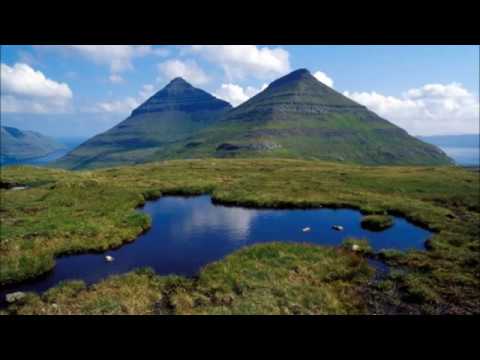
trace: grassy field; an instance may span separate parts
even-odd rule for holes
[[[53,268],[56,257],[63,254],[112,248],[132,240],[151,225],[148,216],[135,211],[135,207],[164,194],[190,194],[211,193],[214,200],[227,204],[262,207],[350,207],[359,209],[366,214],[400,215],[435,232],[428,242],[428,251],[383,251],[372,256],[391,265],[393,269],[388,277],[377,280],[364,258],[370,251],[355,253],[347,249],[278,244],[247,248],[205,268],[197,279],[159,277],[146,270],[114,277],[88,288],[80,282],[67,283],[40,296],[31,295],[21,304],[13,306],[10,311],[21,313],[370,313],[480,313],[480,195],[479,172],[455,167],[375,167],[346,165],[316,161],[278,160],[207,159],[201,160],[167,161],[136,166],[77,172],[33,167],[2,167],[1,181],[28,184],[28,190],[1,190],[0,284],[12,283],[35,277]]]
[[[113,276],[89,289],[80,281],[66,282],[48,291],[40,296],[31,294],[23,305],[13,307],[9,310],[18,314],[330,314],[352,314],[366,312],[366,306],[361,297],[361,288],[365,285],[373,272],[364,259],[341,249],[323,248],[316,246],[272,243],[259,245],[243,249],[219,262],[213,263],[205,267],[197,279],[188,279],[174,276],[162,277],[147,269],[141,269],[125,275]]]

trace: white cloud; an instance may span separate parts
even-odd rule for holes
[[[154,54],[160,57],[166,57],[170,55],[170,50],[166,48],[154,48],[152,51]]]
[[[170,80],[177,77],[181,77],[194,85],[202,85],[209,82],[211,80],[209,78],[194,60],[183,61],[176,59],[172,59],[158,64],[158,69],[161,76],[156,80],[161,81],[165,79]]]
[[[124,81],[124,80],[120,75],[116,74],[111,74],[109,78],[110,82],[114,83],[115,84],[123,83]]]
[[[286,74],[290,71],[289,54],[286,50],[279,48],[259,47],[252,45],[195,45],[191,47],[192,51],[198,53],[208,60],[221,66],[229,80],[238,79],[242,79],[248,76],[252,76],[257,78],[266,79]]]
[[[130,112],[140,104],[134,97],[128,97],[122,100],[118,100],[107,102],[103,102],[97,103],[95,111],[101,112],[128,113]]]
[[[214,97],[215,96],[228,102],[234,106],[236,106],[246,101],[253,96],[262,91],[267,87],[267,84],[263,84],[261,88],[259,89],[249,86],[245,88],[235,84],[229,83],[227,84],[222,84],[220,88],[214,93]]]
[[[35,70],[27,64],[21,63],[17,63],[12,67],[2,63],[1,66],[1,108],[2,112],[39,113],[55,113],[68,111],[73,94],[67,83],[60,83],[47,78],[41,71]]]
[[[123,99],[117,100],[100,102],[96,104],[93,108],[84,110],[87,112],[112,113],[129,114],[133,110],[139,106],[146,100],[153,95],[154,91],[154,86],[150,84],[147,84],[142,86],[141,90],[139,92],[137,97],[127,97]]]
[[[333,88],[334,81],[328,75],[323,72],[319,71],[318,71],[313,74],[315,78],[324,84],[332,88]]]
[[[139,93],[139,97],[140,101],[144,101],[148,98],[153,95],[154,91],[155,90],[153,85],[151,84],[144,84],[142,88]]]
[[[408,90],[399,97],[387,96],[374,92],[351,92],[346,91],[342,94],[364,105],[381,116],[406,130],[413,135],[432,135],[474,133],[479,133],[479,104],[478,97],[467,90],[460,84],[456,83],[446,84],[428,84],[421,87]]]
[[[48,45],[46,46],[38,45],[34,47],[40,49],[55,50],[65,54],[72,54],[79,55],[97,64],[108,66],[110,71],[109,81],[116,84],[123,82],[123,78],[117,74],[133,68],[133,59],[150,55],[155,55],[161,57],[165,57],[170,54],[170,50],[166,48],[156,47],[149,45]]]
[[[122,71],[133,68],[132,61],[133,58],[147,55],[153,53],[154,49],[149,45],[55,45],[53,46],[37,46],[37,47],[49,49],[57,49],[61,51],[72,52],[80,55],[98,64],[107,65],[109,66],[112,73],[122,72]]]

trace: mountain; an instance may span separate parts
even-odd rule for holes
[[[167,159],[214,157],[270,157],[316,159],[376,165],[380,164],[425,165],[451,164],[452,160],[440,149],[411,136],[405,131],[320,82],[305,69],[300,69],[272,82],[266,89],[233,110],[229,104],[193,87],[182,79],[177,78],[134,111],[129,118],[110,130],[89,140],[59,161],[57,165],[74,169],[137,163]]]
[[[0,126],[0,163],[2,164],[9,163],[46,156],[58,150],[64,149],[64,145],[58,143],[53,139],[33,131],[25,131],[12,127]]]
[[[181,78],[176,78],[134,110],[128,118],[111,129],[90,139],[57,161],[53,165],[72,169],[89,168],[140,163],[156,158],[161,148],[175,142],[181,141],[201,129],[213,124],[225,113],[232,108],[230,104],[214,97],[208,93],[191,85]]]
[[[411,136],[407,132],[375,114],[371,111],[320,82],[305,69],[299,69],[273,82],[263,91],[239,106],[226,113],[221,120],[186,139],[169,144],[156,154],[158,158],[237,157],[281,157],[315,159],[370,164],[400,164],[404,165],[425,164],[448,164],[452,163],[445,153],[433,145],[427,144]]]

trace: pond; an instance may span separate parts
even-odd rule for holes
[[[16,291],[33,291],[42,292],[64,280],[71,279],[82,279],[88,284],[96,282],[110,275],[124,273],[139,267],[152,267],[159,275],[174,274],[193,276],[206,264],[220,259],[242,247],[258,243],[276,241],[305,242],[323,245],[339,245],[347,237],[368,238],[370,243],[375,250],[386,248],[403,250],[412,249],[423,249],[426,241],[432,233],[410,223],[404,219],[396,217],[392,227],[380,232],[374,232],[364,229],[360,225],[362,214],[358,211],[346,209],[271,210],[267,209],[250,209],[238,207],[229,207],[212,204],[210,196],[182,197],[167,196],[155,201],[147,202],[141,210],[152,217],[152,228],[132,242],[117,249],[100,254],[89,254],[65,256],[57,259],[55,268],[47,274],[26,283],[4,287],[0,291],[1,302],[5,300],[5,294]],[[337,231],[331,228],[335,225],[343,226],[343,231]],[[112,256],[114,260],[110,262],[105,261],[105,255]],[[302,231],[309,226],[309,231]]]

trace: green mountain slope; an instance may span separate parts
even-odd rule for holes
[[[132,112],[131,116],[116,126],[106,132],[96,136],[82,144],[64,157],[58,160],[54,165],[73,169],[88,168],[140,163],[145,162],[155,156],[159,149],[173,142],[181,141],[194,133],[220,119],[225,112],[231,109],[231,104],[216,98],[204,91],[193,87],[181,78],[176,78]]]
[[[405,131],[320,82],[305,69],[300,69],[272,82],[266,89],[233,110],[229,104],[193,87],[182,79],[177,78],[134,111],[130,117],[110,130],[91,139],[58,161],[56,165],[72,169],[90,168],[147,162],[168,159],[219,157],[255,158],[260,157],[315,159],[365,164],[430,165],[452,164],[452,160],[440,149],[411,136]]]
[[[61,144],[57,143],[54,139],[33,131],[24,131],[16,128],[0,126],[0,163],[6,163],[29,159],[46,156],[53,152],[65,147]]]
[[[306,70],[299,69],[273,82],[265,90],[238,107],[228,112],[220,121],[185,140],[170,144],[153,156],[159,159],[172,158],[223,157],[282,157],[330,160],[367,164],[448,164],[452,161],[437,147],[427,144],[411,136],[404,130],[383,119],[363,106],[351,100],[320,82]],[[193,143],[197,146],[188,146]]]

